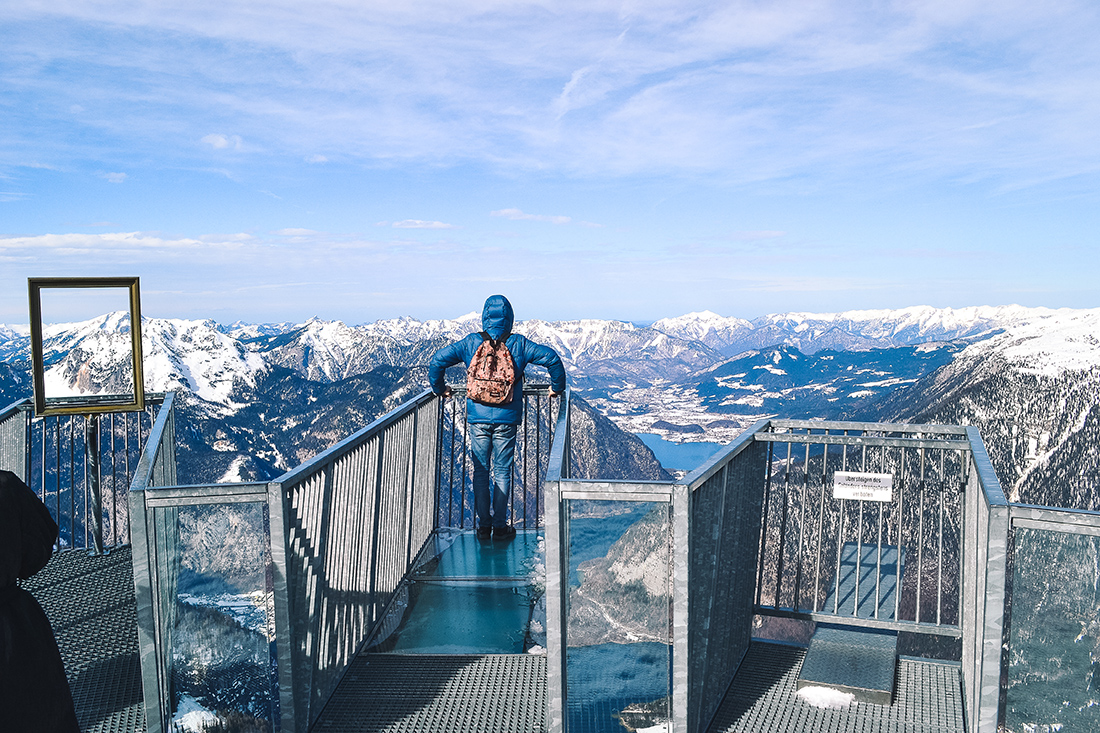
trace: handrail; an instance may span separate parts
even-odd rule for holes
[[[965,426],[909,423],[893,423],[846,421],[828,421],[785,419],[770,419],[773,428],[786,428],[820,430],[851,430],[872,431],[893,433],[900,432],[909,432],[921,434],[950,435],[967,436],[969,428]]]
[[[1010,503],[1006,499],[999,480],[993,468],[988,453],[980,436],[978,428],[974,427],[966,427],[966,433],[978,479],[982,487],[983,492],[991,506],[1006,506]]]
[[[341,457],[358,445],[384,430],[420,406],[432,400],[435,396],[431,389],[426,389],[414,397],[383,415],[349,436],[318,454],[301,465],[286,472],[272,481],[285,485],[296,483],[304,476]]]
[[[766,418],[757,421],[729,444],[720,449],[699,467],[682,478],[677,483],[686,484],[693,490],[697,488],[717,472],[723,470],[728,461],[753,444],[756,435],[769,425],[773,425],[775,421]]]
[[[174,407],[175,391],[169,391],[165,396],[147,440],[145,448],[142,452],[130,486],[130,491],[140,491],[148,488],[153,480],[153,472],[163,447],[164,440]],[[151,453],[148,446],[153,446]]]
[[[0,410],[0,421],[2,421],[21,411],[25,411],[31,406],[31,402],[30,398],[23,398],[12,403]]]
[[[568,479],[571,473],[568,463],[569,422],[572,392],[571,388],[567,386],[561,397],[561,403],[554,429],[545,481],[550,483]]]

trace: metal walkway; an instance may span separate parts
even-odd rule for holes
[[[311,730],[315,733],[513,733],[540,733],[546,730],[546,661],[544,656],[516,654],[498,655],[367,654],[356,657],[338,689]]]
[[[892,705],[857,703],[843,709],[823,709],[812,706],[796,696],[796,679],[806,652],[805,648],[753,640],[740,668],[709,729],[709,733],[909,733],[965,733],[959,666],[946,663],[926,662],[903,658],[898,661],[894,701]]]
[[[316,733],[403,733],[422,730],[444,733],[539,733],[546,730],[546,658],[522,654],[428,654],[360,653],[312,730]],[[132,733],[144,731],[130,549],[122,547],[103,557],[89,557],[82,551],[61,553],[24,585],[40,602],[52,623],[65,663],[83,733]],[[923,733],[964,730],[959,666],[901,658],[893,705],[856,704],[840,711],[812,707],[795,696],[796,680],[806,649],[754,640],[708,733]]]
[[[136,627],[136,610],[130,547],[112,550],[107,556],[89,557],[83,549],[57,553],[41,571],[21,585],[34,595],[49,619],[65,665],[79,723],[83,733],[134,733],[146,730],[143,704]]]

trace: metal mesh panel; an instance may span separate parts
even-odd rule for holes
[[[292,676],[282,682],[293,689],[296,726],[303,730],[313,722],[373,626],[378,622],[418,551],[434,528],[439,448],[439,405],[430,394],[424,394],[277,481],[285,500],[287,587],[292,643]]]
[[[25,408],[30,406],[29,400],[24,400],[11,405],[0,412],[0,469],[11,471],[26,481],[26,424],[28,412]]]
[[[721,471],[714,474],[694,492],[692,515],[692,577],[689,586],[692,614],[690,630],[691,695],[688,730],[696,730],[710,719],[722,698],[749,644],[753,609],[752,604],[759,540],[765,445],[752,443],[731,457]]]

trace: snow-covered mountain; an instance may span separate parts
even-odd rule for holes
[[[779,313],[747,321],[706,312],[661,320],[646,328],[618,320],[520,321],[515,330],[559,351],[575,389],[626,432],[657,432],[676,439],[727,440],[763,416],[916,420],[971,424],[981,427],[1015,496],[1027,497],[1031,487],[1095,458],[1097,406],[1100,401],[1100,310],[1056,310],[1015,306],[936,309],[922,306],[891,311],[856,311],[834,314]],[[424,368],[432,351],[479,328],[477,313],[446,320],[393,319],[357,326],[314,318],[304,324],[222,325],[209,321],[146,318],[142,327],[147,391],[181,390],[183,412],[200,428],[193,451],[203,452],[204,471],[220,470],[230,477],[264,475],[290,467],[401,397],[426,386]],[[112,392],[126,386],[129,323],[124,313],[46,329],[47,381],[56,390]],[[0,325],[0,403],[29,395],[27,327]],[[528,378],[546,379],[539,367]]]
[[[1063,311],[1015,327],[965,348],[948,364],[927,378],[895,392],[877,406],[882,419],[974,425],[980,430],[1005,492],[1012,501],[1100,510],[1100,376],[1100,309],[1083,311]]]
[[[846,350],[862,350],[987,336],[999,330],[1055,318],[1073,311],[1009,306],[981,306],[956,309],[919,306],[893,310],[865,310],[820,314],[796,312],[766,315],[749,322],[742,319],[721,317],[710,312],[695,313],[655,322],[652,327],[673,336],[697,339],[726,355],[732,356],[742,352],[782,344],[795,347],[807,355],[823,349]]]

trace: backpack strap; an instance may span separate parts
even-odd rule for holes
[[[483,339],[485,341],[489,343],[492,348],[496,349],[499,345],[503,343],[512,335],[511,332],[507,332],[501,335],[500,339],[495,340],[485,331],[480,331],[479,334]]]

